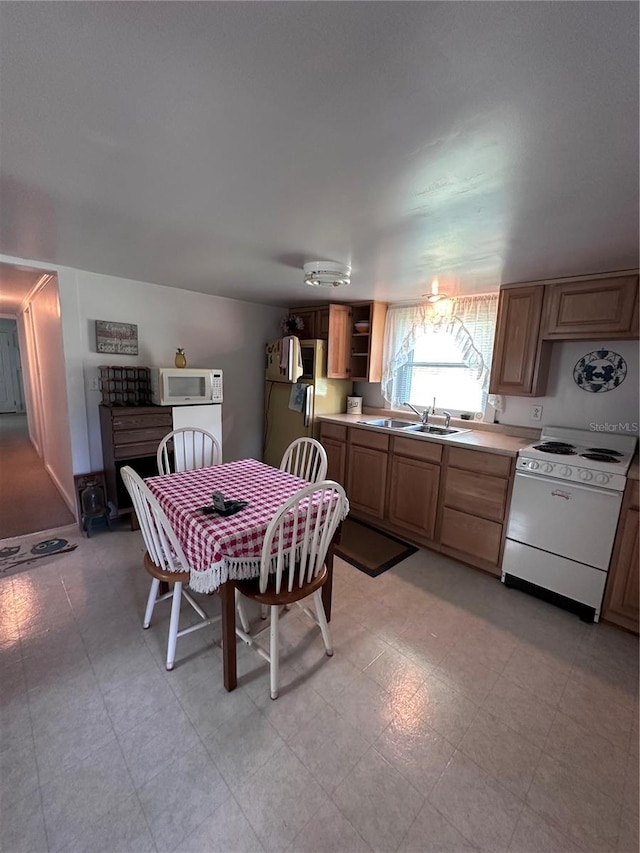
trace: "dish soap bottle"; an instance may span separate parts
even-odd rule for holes
[[[184,368],[187,366],[187,362],[185,354],[183,348],[177,348],[176,351],[174,362],[176,368]]]

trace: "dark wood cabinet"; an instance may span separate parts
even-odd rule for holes
[[[635,480],[627,483],[608,576],[603,609],[603,618],[636,633],[640,633],[640,584],[639,555],[640,483]]]
[[[112,407],[101,404],[99,407],[104,468],[108,500],[114,504],[120,513],[132,511],[130,499],[120,475],[120,469],[129,464],[137,473],[144,477],[157,474],[156,453],[161,440],[172,428],[172,414],[171,407],[152,406],[134,407]]]

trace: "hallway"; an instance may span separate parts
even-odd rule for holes
[[[0,539],[47,530],[66,525],[73,524],[75,520],[46,471],[28,436],[26,415],[0,414]]]

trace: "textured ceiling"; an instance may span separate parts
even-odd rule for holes
[[[0,251],[10,255],[259,302],[300,304],[322,298],[403,300],[424,294],[435,275],[448,293],[493,290],[502,282],[629,268],[638,264],[638,3],[584,2],[377,2],[191,3],[33,2],[0,4],[0,193]],[[331,293],[313,291],[302,283],[302,263],[317,258],[352,263],[352,287]]]

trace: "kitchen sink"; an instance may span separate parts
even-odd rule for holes
[[[471,430],[446,427],[442,427],[426,424],[426,425],[418,424],[405,427],[405,431],[410,432],[418,432],[438,436],[446,436],[468,432]]]
[[[394,429],[403,429],[412,426],[419,426],[413,422],[404,420],[388,419],[374,419],[370,420],[363,420],[358,422],[365,425],[382,427]]]

